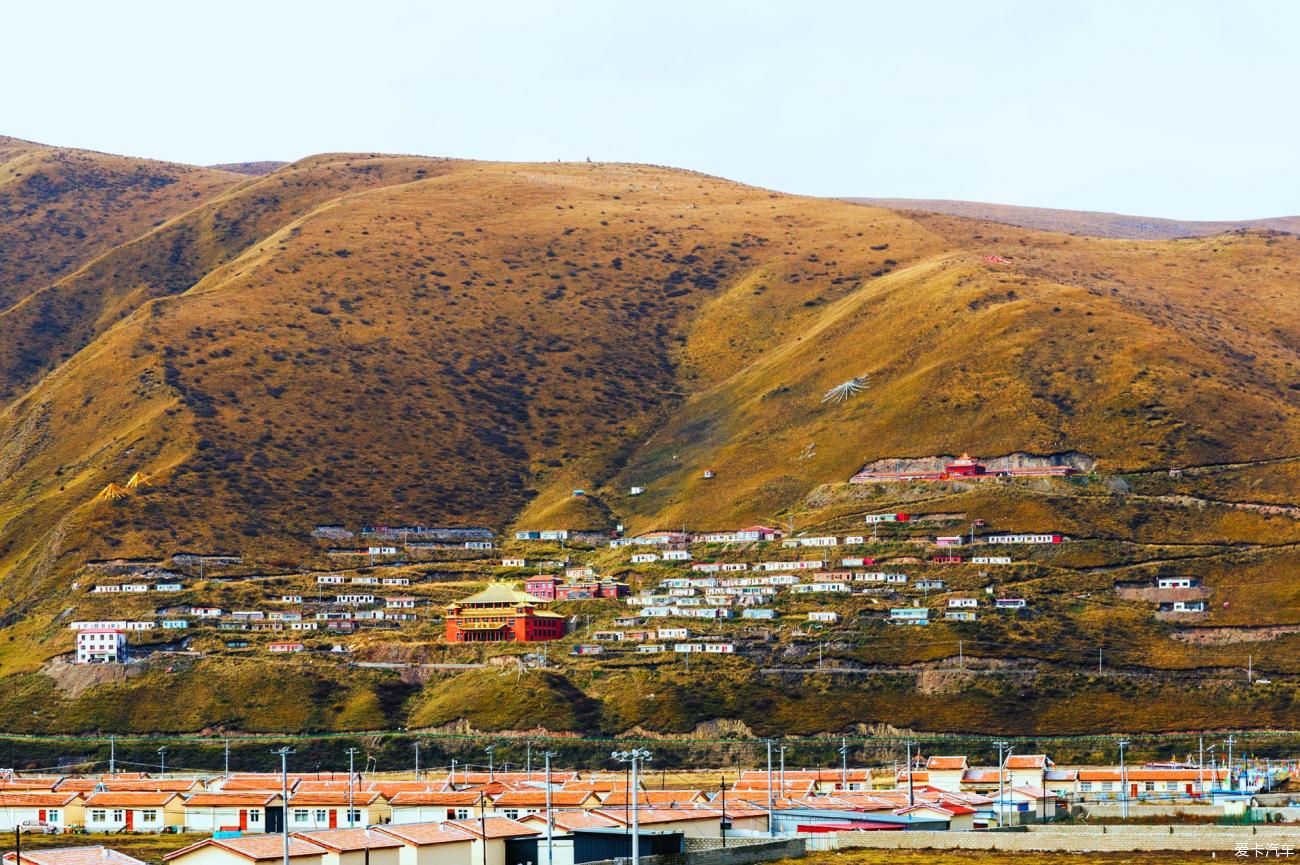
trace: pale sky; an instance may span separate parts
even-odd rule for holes
[[[0,11],[0,133],[48,143],[200,164],[268,159],[290,160],[325,151],[381,151],[486,159],[631,161],[683,167],[788,192],[818,195],[947,198],[1197,219],[1235,219],[1300,214],[1300,3],[1287,0],[1191,0],[791,2],[463,0],[454,3],[371,0],[172,2],[14,0]]]

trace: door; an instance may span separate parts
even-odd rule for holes
[[[47,815],[46,809],[38,809],[38,821],[42,823],[46,821]]]
[[[337,828],[338,824],[337,815],[337,809],[330,808],[328,812],[328,828],[333,829]]]
[[[269,833],[281,833],[283,830],[283,824],[285,809],[280,806],[268,806],[265,811],[265,830]]]
[[[245,809],[239,809],[239,817],[238,824],[240,831],[246,831],[248,827],[248,811]]]
[[[133,831],[133,823],[134,811],[128,808],[125,812],[125,831]]]
[[[1138,785],[1135,783],[1131,784],[1130,797],[1133,798],[1138,798]]]
[[[1193,785],[1189,782],[1186,786],[1186,793],[1189,797],[1193,795]]]

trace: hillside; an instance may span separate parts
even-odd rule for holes
[[[98,255],[130,241],[169,218],[186,211],[244,179],[231,172],[52,147],[0,136],[0,311],[73,272]]]
[[[71,645],[66,621],[156,615],[154,600],[92,597],[87,561],[164,558],[179,551],[240,553],[248,564],[237,583],[196,582],[176,601],[256,607],[277,591],[319,592],[312,575],[341,567],[310,534],[317,525],[483,525],[492,528],[730,528],[758,521],[851,534],[872,507],[979,515],[1009,529],[1071,531],[1081,542],[1012,582],[1045,598],[1045,619],[1022,631],[990,625],[989,654],[1046,663],[1044,696],[1063,686],[1090,645],[1128,628],[1126,663],[1172,670],[1239,664],[1235,649],[1195,651],[1135,602],[1117,614],[1069,599],[1069,589],[1111,593],[1117,567],[1150,576],[1184,544],[1195,544],[1193,566],[1232,606],[1214,612],[1214,624],[1241,627],[1300,625],[1300,600],[1282,579],[1289,546],[1300,542],[1294,515],[1232,511],[1233,502],[1299,506],[1290,458],[1300,455],[1300,320],[1295,319],[1300,238],[1259,229],[1185,240],[1117,240],[773,193],[685,171],[637,165],[485,163],[369,154],[324,154],[253,175],[177,167],[4,141],[10,161],[117,166],[117,178],[160,172],[173,179],[140,199],[118,180],[110,203],[69,185],[55,207],[23,210],[20,257],[0,257],[0,287],[17,286],[0,320],[0,612],[12,642],[0,645],[0,671],[18,678],[0,714],[21,730],[34,706],[64,704],[73,727],[364,729],[407,722],[439,727],[461,710],[480,726],[510,727],[540,704],[561,724],[613,732],[638,724],[680,731],[723,715],[759,725],[762,709],[694,698],[687,676],[672,708],[636,708],[585,665],[547,680],[547,692],[516,712],[491,677],[436,675],[425,686],[393,674],[321,667],[278,699],[241,692],[162,721],[168,695],[244,667],[211,632],[193,636],[205,660],[71,696],[39,670]],[[943,728],[1009,729],[1001,713],[1015,692],[991,684],[967,705],[943,690],[921,702],[903,665],[942,661],[951,650],[873,630],[856,595],[840,641],[846,660],[889,665],[890,685],[868,704],[858,684],[800,684],[774,712],[796,728],[929,716]],[[1080,454],[1096,472],[1084,485],[980,488],[847,486],[866,462],[959,454]],[[420,601],[437,606],[501,571],[485,558],[435,558],[414,569]],[[1038,731],[1096,729],[1109,702],[1092,698],[1063,707],[1043,696],[1032,721]],[[734,664],[734,681],[747,682],[755,665],[808,657],[789,626],[769,649]],[[644,585],[664,575],[609,552],[558,550]],[[444,650],[425,621],[390,640],[411,657]],[[1292,677],[1288,631],[1256,655]],[[149,481],[116,502],[96,495],[139,471]],[[857,377],[867,386],[842,402],[822,401],[829,388]],[[1167,498],[1181,496],[1231,510],[1219,520]],[[1196,686],[1170,682],[1167,706],[1189,706]],[[1287,725],[1289,702],[1260,709],[1261,725]],[[952,577],[973,592],[983,577],[965,568]],[[665,695],[677,671],[648,671]],[[909,562],[909,539],[879,552]],[[1199,476],[1191,466],[1242,465]],[[354,648],[388,657],[366,636]]]
[[[1141,239],[1152,240],[1203,237],[1235,231],[1258,229],[1300,233],[1300,215],[1237,221],[1196,221],[1167,219],[1088,211],[1081,211],[949,200],[885,198],[849,198],[845,200],[873,207],[944,214],[1038,230],[1121,239]]]

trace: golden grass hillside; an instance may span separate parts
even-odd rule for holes
[[[42,145],[0,136],[0,311],[68,275],[93,258],[138,237],[160,222],[185,212],[245,179],[231,172]]]

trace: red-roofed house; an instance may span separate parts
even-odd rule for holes
[[[920,804],[900,809],[894,812],[900,815],[911,815],[949,821],[949,831],[968,831],[973,830],[975,809],[954,802]]]
[[[541,834],[536,828],[502,817],[493,816],[476,820],[465,820],[451,821],[443,824],[443,829],[451,829],[463,832],[472,836],[471,853],[470,862],[476,865],[506,865],[505,843],[508,839],[533,836]]]
[[[1044,787],[1045,773],[1055,765],[1046,755],[1041,754],[1033,755],[1018,755],[1012,754],[1005,759],[1005,766],[1006,784],[1012,787],[1019,786],[1025,786]]]
[[[17,792],[0,792],[0,831],[9,832],[24,824],[41,824],[63,831],[72,826],[84,824],[84,797],[78,792],[21,791]]]
[[[391,809],[387,799],[378,792],[354,789],[350,794],[345,785],[341,789],[304,792],[298,791],[290,794],[288,827],[291,832],[304,832],[372,825],[387,822],[391,815]],[[350,804],[353,811],[349,818],[348,809]]]
[[[406,825],[388,825],[374,829],[400,841],[403,845],[399,852],[399,865],[466,865],[471,862],[474,836],[453,828],[445,828],[441,823],[419,823]]]
[[[389,835],[367,828],[353,828],[310,832],[293,833],[295,837],[317,844],[325,849],[321,861],[322,865],[399,865],[399,853],[404,843]]]
[[[173,792],[101,792],[91,794],[85,801],[85,827],[88,832],[161,832],[166,827],[183,827],[185,818],[184,801],[180,794]]]
[[[948,792],[959,792],[962,788],[962,779],[969,767],[967,756],[931,756],[927,761],[926,765],[927,783],[931,786]]]
[[[503,792],[492,800],[491,813],[506,817],[512,820],[518,820],[522,817],[538,813],[545,810],[548,796],[545,790],[528,789]],[[596,794],[588,791],[552,790],[549,797],[552,809],[587,810],[600,806],[601,802]]]
[[[184,824],[186,832],[212,832],[220,830],[236,830],[246,833],[260,833],[268,831],[266,818],[268,809],[281,809],[284,802],[279,793],[271,793],[263,791],[223,792],[202,792],[191,795],[184,801]]]
[[[476,818],[480,815],[480,804],[485,798],[476,790],[401,792],[394,795],[390,801],[392,824],[412,824],[448,820]]]
[[[263,835],[215,839],[210,838],[165,855],[162,860],[170,865],[245,865],[265,863],[279,863],[283,861],[283,838],[279,835]],[[289,842],[289,865],[320,865],[326,848],[300,838],[290,837]]]

